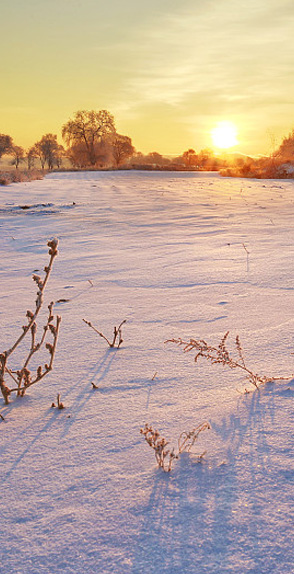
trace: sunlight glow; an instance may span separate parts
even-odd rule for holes
[[[215,146],[222,149],[226,149],[234,146],[238,144],[237,135],[237,130],[236,126],[232,123],[227,121],[223,121],[218,123],[216,127],[212,131],[212,139]]]

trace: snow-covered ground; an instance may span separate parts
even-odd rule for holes
[[[1,351],[7,349],[21,331],[27,309],[34,307],[35,288],[30,275],[48,263],[46,240],[58,236],[59,251],[46,293],[47,300],[62,300],[54,308],[63,317],[54,368],[49,376],[29,390],[25,396],[0,407],[1,457],[1,574],[289,574],[294,572],[293,535],[293,370],[294,229],[294,183],[290,181],[263,181],[219,178],[218,174],[134,172],[86,172],[53,174],[43,180],[0,188],[0,335]],[[256,391],[240,373],[203,360],[195,364],[191,355],[165,340],[175,337],[204,339],[216,346],[229,329],[228,345],[234,353],[234,338],[239,334],[248,366],[255,372],[269,376],[290,376],[290,380],[266,384]],[[192,453],[183,453],[169,474],[156,467],[154,453],[139,432],[147,421],[176,447],[178,435],[208,420],[212,429],[201,433]],[[90,321],[107,336],[125,318],[121,349],[112,351],[82,320]],[[50,408],[60,392],[65,410]],[[200,463],[196,454],[207,450]]]

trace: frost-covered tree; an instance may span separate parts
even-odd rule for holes
[[[93,110],[90,111],[82,110],[76,112],[73,119],[70,119],[62,128],[62,136],[67,145],[70,147],[79,146],[84,156],[86,156],[88,165],[95,166],[99,161],[99,153],[97,150],[97,146],[108,136],[116,133],[114,118],[107,110],[101,110],[97,112]]]

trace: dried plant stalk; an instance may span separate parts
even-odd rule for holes
[[[47,242],[49,249],[48,253],[50,257],[48,265],[44,267],[45,275],[43,281],[39,275],[33,275],[33,279],[38,288],[34,311],[28,310],[26,314],[27,324],[22,327],[22,332],[11,347],[0,354],[0,388],[6,405],[8,404],[11,393],[16,392],[18,396],[23,396],[28,388],[41,380],[52,370],[56,349],[61,319],[58,315],[54,318],[53,311],[53,301],[48,306],[48,316],[40,338],[37,342],[37,324],[36,320],[43,305],[43,296],[52,268],[54,260],[58,253],[57,247],[58,242],[57,238]],[[27,335],[30,336],[30,345],[21,367],[16,370],[11,369],[8,362],[13,353]],[[34,373],[29,368],[29,364],[35,353],[41,349],[44,344],[49,354],[50,360],[44,365],[39,365]],[[6,382],[7,375],[16,384],[11,389]],[[51,342],[46,342],[47,336],[50,333],[52,337]]]
[[[140,429],[140,433],[144,435],[145,440],[154,451],[156,460],[159,467],[163,469],[166,472],[170,472],[174,460],[179,458],[179,455],[185,451],[190,452],[190,450],[196,441],[200,432],[211,428],[209,423],[205,422],[189,432],[185,431],[180,434],[178,441],[178,452],[176,452],[174,447],[171,449],[167,448],[169,443],[165,438],[160,436],[159,432],[146,423],[144,427]],[[199,458],[202,458],[205,453],[202,453]]]
[[[171,469],[173,460],[178,457],[174,452],[174,448],[171,450],[167,448],[168,442],[165,438],[160,436],[159,432],[146,423],[144,427],[140,429],[140,433],[143,434],[145,439],[151,448],[153,448],[158,466],[168,473]]]
[[[82,320],[90,327],[102,338],[107,342],[110,348],[114,348],[118,337],[118,340],[116,348],[120,347],[123,341],[122,334],[122,325],[127,322],[125,321],[127,320],[123,320],[118,327],[114,326],[114,331],[113,338],[111,342],[109,340],[102,332],[98,331],[96,327],[93,326],[91,322],[84,319]]]
[[[63,403],[61,401],[61,397],[59,392],[57,395],[57,408],[60,410],[61,410],[65,408]],[[56,406],[56,404],[53,402],[51,405],[52,408],[55,408]]]
[[[213,364],[220,364],[228,367],[231,369],[240,369],[245,373],[245,377],[257,388],[262,384],[279,380],[287,380],[290,378],[280,377],[271,377],[255,373],[246,366],[244,355],[239,336],[237,334],[235,341],[235,346],[237,353],[237,358],[233,357],[227,347],[227,339],[230,331],[227,331],[217,347],[211,346],[204,340],[189,339],[191,340],[185,342],[182,338],[166,340],[165,343],[171,342],[182,348],[183,346],[183,351],[186,352],[197,351],[194,359],[196,363],[200,357],[204,358]]]
[[[189,452],[196,441],[201,431],[212,428],[208,422],[206,422],[199,425],[191,431],[183,431],[180,435],[178,441],[178,448],[179,454],[180,454],[185,451]],[[199,455],[202,456],[204,455]]]

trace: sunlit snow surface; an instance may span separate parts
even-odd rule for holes
[[[292,574],[294,570],[293,537],[293,372],[294,228],[294,185],[293,181],[224,179],[215,174],[118,172],[52,174],[41,181],[0,187],[0,334],[1,352],[12,344],[24,324],[26,310],[34,307],[35,289],[30,275],[47,265],[47,239],[59,237],[59,251],[47,290],[47,300],[63,300],[54,307],[63,318],[53,373],[6,408],[1,398],[1,504],[0,574]],[[249,368],[267,376],[290,376],[289,380],[265,385],[259,390],[244,395],[244,389],[253,390],[240,373],[204,361],[194,364],[192,355],[164,341],[174,337],[203,338],[215,346],[229,329],[228,345],[234,352],[234,338],[239,334]],[[208,420],[213,428],[201,435],[192,455],[184,454],[167,474],[156,467],[154,454],[139,432],[147,421],[176,446],[178,434]],[[81,320],[85,318],[111,338],[114,326],[124,319],[123,343],[119,350],[109,350],[102,339]],[[59,392],[66,409],[62,411],[50,408]],[[195,455],[207,450],[201,464]]]

